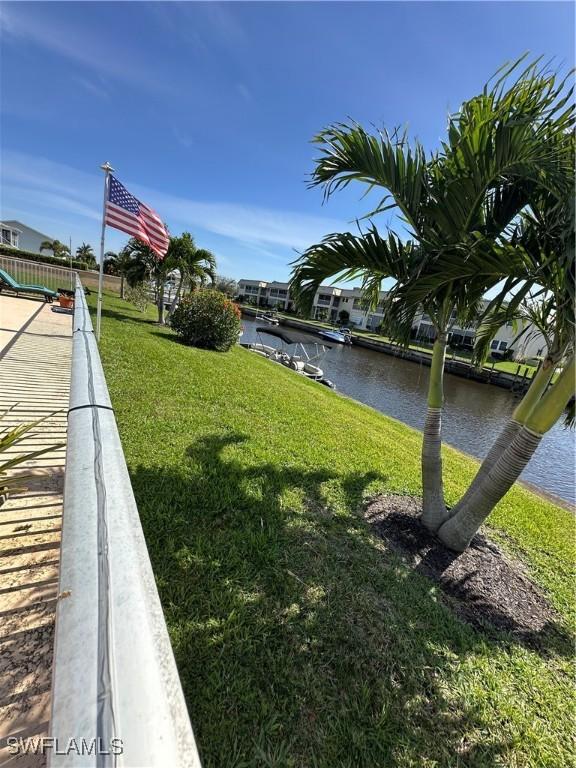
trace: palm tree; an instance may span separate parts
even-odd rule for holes
[[[235,279],[220,275],[216,275],[214,282],[215,289],[225,294],[230,297],[234,297],[237,293],[238,287],[237,283]]]
[[[97,264],[94,254],[92,246],[83,242],[81,246],[77,247],[76,252],[76,259],[85,263],[90,267],[95,267]]]
[[[527,286],[537,283],[536,300],[510,309],[510,305],[492,312],[479,332],[480,354],[484,354],[489,342],[494,335],[496,324],[512,318],[528,319],[546,339],[547,353],[529,389],[488,454],[474,480],[462,499],[451,511],[449,519],[439,529],[438,534],[442,541],[457,551],[465,549],[481,524],[518,477],[536,450],[543,436],[558,420],[574,391],[574,236],[574,202],[571,195],[559,201],[549,194],[544,194],[532,202],[530,209],[523,214],[512,242],[514,248],[523,251],[532,274]],[[551,383],[554,372],[561,361],[565,365],[556,382]],[[503,299],[501,294],[492,303],[496,305]],[[572,185],[574,181],[574,165],[572,165]]]
[[[129,248],[125,246],[116,257],[115,264],[116,273],[121,277],[120,299],[125,299],[125,286],[127,279],[127,273],[131,263],[131,257]]]
[[[214,255],[206,249],[198,249],[195,244],[194,239],[190,233],[184,232],[181,236],[171,238],[167,256],[170,260],[171,269],[178,269],[180,277],[176,295],[170,306],[169,317],[171,317],[178,303],[183,290],[187,287],[191,292],[199,286],[203,286],[209,281],[214,284],[216,273],[216,260]]]
[[[502,238],[543,181],[551,186],[565,178],[567,160],[556,148],[555,138],[571,127],[571,112],[562,109],[565,83],[531,65],[508,87],[508,77],[518,69],[520,60],[504,70],[494,85],[487,84],[482,94],[464,103],[459,112],[449,120],[447,140],[440,151],[427,159],[422,145],[409,146],[405,135],[381,133],[371,136],[359,124],[336,124],[315,137],[322,149],[312,176],[311,186],[323,185],[326,197],[354,181],[385,190],[383,199],[369,217],[394,208],[410,236],[404,244],[393,231],[383,238],[372,223],[366,232],[328,236],[321,244],[312,246],[295,263],[290,286],[300,304],[308,308],[319,285],[328,278],[352,279],[359,276],[374,304],[383,277],[393,277],[397,282],[388,299],[387,334],[405,340],[420,304],[430,317],[436,333],[432,358],[422,456],[423,492],[423,523],[434,532],[448,519],[442,488],[441,436],[442,386],[447,335],[453,318],[466,323],[478,312],[481,295],[503,277],[479,273],[465,280],[458,268],[472,253],[491,248]],[[435,264],[443,258],[456,264],[451,279],[437,283]]]
[[[51,240],[46,240],[41,243],[40,248],[40,252],[47,250],[52,251],[53,256],[59,258],[63,258],[70,254],[70,248],[58,240],[49,241]]]
[[[103,272],[108,275],[118,276],[118,253],[111,251],[107,251],[104,255]]]
[[[173,269],[168,253],[164,259],[159,259],[158,255],[148,246],[135,238],[131,238],[122,252],[122,258],[126,266],[122,269],[129,286],[136,286],[150,280],[154,281],[155,298],[158,309],[158,324],[164,324],[164,286],[168,273]]]

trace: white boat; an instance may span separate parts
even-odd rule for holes
[[[267,345],[260,343],[254,343],[249,345],[248,345],[251,350],[265,357],[275,358],[278,351],[275,347]]]
[[[318,381],[323,378],[323,370],[307,360],[303,360],[300,356],[280,353],[278,360],[280,363],[301,374]]]
[[[279,320],[275,317],[271,315],[260,315],[256,314],[256,320],[269,323],[271,325],[278,326],[279,324]]]
[[[288,335],[283,331],[269,327],[258,327],[256,330],[261,341],[255,343],[241,344],[246,348],[283,365],[300,374],[333,388],[335,387],[331,382],[324,378],[324,371],[316,364],[322,358],[330,347],[315,337],[296,333]],[[268,335],[280,340],[281,347],[272,347],[262,342],[261,334]]]
[[[351,333],[349,331],[345,332],[341,330],[330,330],[322,330],[318,332],[320,336],[336,343],[348,344],[352,343]]]

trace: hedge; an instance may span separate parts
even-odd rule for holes
[[[55,257],[17,249],[6,245],[0,244],[0,254],[15,258],[25,259],[31,261],[55,265],[65,269],[69,268],[69,263],[60,259]],[[79,270],[87,270],[91,268],[84,262],[73,260],[73,268]]]

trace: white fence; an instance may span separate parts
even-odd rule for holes
[[[122,766],[133,768],[199,768],[200,762],[163,615],[82,286],[77,279],[75,297],[73,348],[59,589],[53,671],[51,735],[59,747],[50,756],[50,766],[70,768]],[[83,755],[69,745],[88,745]]]
[[[12,276],[17,282],[22,283],[43,286],[51,290],[56,291],[60,288],[68,290],[74,290],[75,284],[75,272],[70,269],[18,258],[13,258],[0,253],[0,267]]]

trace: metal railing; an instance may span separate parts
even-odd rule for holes
[[[52,694],[51,735],[55,745],[48,762],[51,767],[116,766],[178,768],[185,766],[201,766],[149,558],[82,286],[76,277],[71,387],[61,553]]]
[[[35,285],[41,285],[55,291],[61,288],[68,290],[74,290],[75,284],[75,272],[68,268],[58,267],[40,262],[30,261],[19,258],[15,258],[0,254],[0,267],[11,275],[17,282]]]

